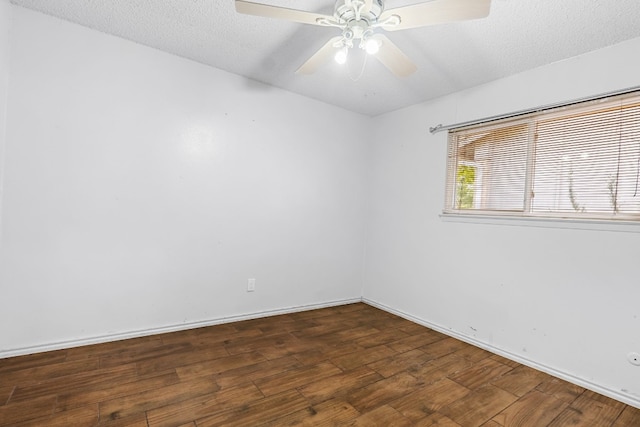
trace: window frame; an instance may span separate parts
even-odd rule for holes
[[[457,127],[449,127],[447,134],[447,154],[445,185],[445,205],[440,217],[447,221],[462,222],[477,222],[494,224],[513,225],[520,223],[532,226],[618,230],[640,232],[640,212],[635,213],[581,212],[558,211],[552,212],[532,211],[536,154],[536,132],[537,122],[551,120],[557,118],[568,118],[590,113],[606,111],[612,103],[617,102],[632,104],[640,103],[640,89],[624,93],[585,101],[574,102],[535,111]],[[456,181],[459,149],[458,136],[463,132],[477,130],[490,131],[520,124],[525,122],[528,126],[527,135],[527,147],[522,210],[464,209],[456,208],[457,186]]]

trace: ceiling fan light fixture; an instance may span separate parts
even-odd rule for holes
[[[374,55],[378,53],[380,49],[381,45],[380,41],[373,38],[370,38],[365,41],[364,46],[365,51],[370,55]]]
[[[345,46],[344,47],[337,51],[334,57],[334,59],[338,64],[342,65],[346,63],[348,54],[348,48],[349,47]]]

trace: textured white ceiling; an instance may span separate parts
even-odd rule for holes
[[[640,0],[493,0],[489,18],[480,20],[386,33],[417,65],[418,71],[407,78],[397,78],[375,60],[368,60],[360,80],[352,81],[360,72],[359,67],[352,67],[351,72],[330,61],[312,76],[297,75],[293,72],[332,36],[339,35],[339,30],[235,13],[234,0],[11,0],[14,4],[39,11],[278,87],[361,113],[372,116],[431,99],[516,73],[640,36]],[[334,0],[263,0],[269,4],[328,14],[333,12]],[[390,8],[421,2],[402,0],[386,0],[385,7]]]

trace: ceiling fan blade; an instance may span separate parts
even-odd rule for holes
[[[342,38],[342,36],[337,36],[332,38],[324,45],[312,56],[301,66],[296,70],[296,74],[311,74],[315,72],[323,63],[327,62],[336,51],[338,49],[336,45]]]
[[[309,12],[257,3],[241,0],[236,0],[235,3],[236,11],[243,14],[265,17],[280,19],[301,23],[315,25],[328,25],[323,22],[325,22],[334,20],[333,16],[325,15]]]
[[[417,70],[416,65],[390,40],[385,36],[381,34],[374,34],[373,38],[377,40],[381,43],[379,50],[374,56],[394,74],[399,77],[405,77],[411,74]]]
[[[423,3],[387,10],[381,14],[378,21],[382,22],[394,15],[400,17],[400,21],[397,25],[381,26],[386,30],[391,31],[408,29],[445,23],[483,18],[489,15],[491,0],[432,0]]]

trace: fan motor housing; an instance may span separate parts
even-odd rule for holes
[[[344,23],[348,23],[353,21],[357,21],[357,9],[362,7],[365,1],[361,0],[337,0],[335,7],[334,15],[339,22]],[[370,10],[360,15],[360,20],[364,20],[369,24],[375,23],[384,10],[383,0],[372,0],[372,2]]]

